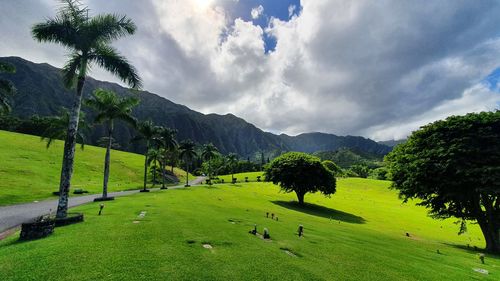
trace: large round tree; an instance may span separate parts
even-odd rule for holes
[[[319,158],[300,152],[288,152],[274,159],[265,169],[265,179],[279,185],[286,192],[295,192],[297,196],[299,204],[304,204],[304,195],[309,192],[313,193],[318,191],[327,196],[336,193],[336,180],[333,173],[322,164]]]
[[[68,49],[68,55],[69,59],[63,69],[63,78],[66,86],[73,87],[76,83],[76,93],[72,107],[65,141],[63,159],[60,181],[60,194],[57,211],[57,218],[63,218],[67,216],[68,202],[68,197],[73,171],[73,167],[76,139],[83,89],[88,70],[92,65],[99,66],[114,74],[132,87],[139,87],[141,83],[140,79],[134,67],[109,44],[113,41],[135,32],[136,27],[132,20],[126,17],[113,14],[105,14],[89,17],[89,9],[80,5],[77,0],[65,0],[55,17],[49,18],[44,22],[35,24],[32,29],[33,37],[40,42],[47,42],[56,43]]]
[[[431,216],[442,219],[452,217],[462,220],[462,232],[466,220],[477,221],[485,238],[487,251],[500,253],[500,111],[492,112],[473,113],[462,116],[453,116],[441,121],[435,122],[425,126],[411,135],[406,143],[398,145],[387,157],[393,180],[393,187],[398,190],[405,202],[413,198],[421,200],[418,204],[429,208]]]

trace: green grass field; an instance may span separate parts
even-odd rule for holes
[[[472,246],[484,247],[484,242],[476,225],[470,225],[466,235],[457,236],[458,226],[451,220],[439,221],[426,217],[426,210],[411,203],[402,205],[394,191],[388,189],[389,182],[366,179],[339,179],[336,194],[329,199],[317,194],[306,194],[307,208],[299,208],[293,202],[295,195],[280,193],[277,187],[269,183],[250,183],[203,186],[122,197],[105,205],[103,216],[97,216],[98,204],[92,203],[75,209],[85,213],[85,222],[57,229],[53,235],[41,240],[17,243],[18,233],[0,242],[0,280],[251,280],[500,280],[500,258],[486,255],[486,264],[481,264]],[[265,241],[248,233],[256,223],[260,233],[265,226],[269,229],[272,241]],[[306,235],[301,239],[295,234],[300,223],[304,225]],[[279,221],[266,218],[265,212],[275,213]],[[489,270],[488,275],[475,272],[474,267]],[[147,211],[145,218],[138,217],[142,211]],[[212,249],[203,248],[202,244],[211,244]]]
[[[0,205],[6,205],[53,198],[52,192],[59,190],[59,179],[62,160],[63,141],[55,141],[49,149],[46,148],[46,142],[41,141],[39,137],[3,131],[0,130]],[[105,149],[88,145],[82,151],[78,145],[76,153],[72,188],[81,188],[92,193],[102,193],[102,184]],[[113,150],[111,154],[111,169],[109,185],[109,192],[131,189],[137,189],[142,187],[143,175],[144,156],[136,154]],[[183,183],[186,173],[179,169],[175,169],[175,172]]]
[[[248,181],[252,182],[256,182],[257,180],[257,176],[261,176],[261,180],[264,180],[263,172],[248,172],[244,173],[240,173],[234,174],[234,177],[237,178],[237,182],[241,182],[240,183],[245,181],[245,177],[248,177]],[[222,175],[218,176],[219,181],[223,179],[225,183],[230,183],[231,181],[231,175]]]

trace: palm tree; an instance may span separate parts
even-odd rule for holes
[[[227,164],[229,167],[231,171],[231,176],[233,184],[234,182],[234,170],[236,163],[237,165],[238,158],[237,154],[233,153],[230,153],[227,157]]]
[[[32,28],[32,35],[36,41],[56,43],[65,47],[70,51],[69,60],[63,68],[63,79],[66,86],[71,87],[76,84],[76,93],[71,111],[65,142],[60,183],[60,194],[56,218],[62,218],[67,217],[68,197],[73,169],[76,139],[78,128],[79,115],[82,102],[82,92],[88,69],[92,64],[102,67],[117,76],[132,87],[139,88],[142,83],[134,67],[110,45],[112,41],[135,32],[136,27],[132,20],[126,17],[113,14],[103,14],[89,17],[89,9],[81,6],[78,0],[63,0],[64,5],[59,10],[56,16],[48,19],[44,22],[36,24]]]
[[[114,123],[115,120],[121,120],[133,126],[136,126],[136,119],[131,115],[133,107],[139,104],[139,99],[132,97],[126,97],[120,98],[112,91],[101,89],[94,90],[93,96],[89,99],[85,100],[85,105],[95,110],[97,114],[95,118],[95,123],[101,123],[106,122],[108,131],[106,151],[104,165],[103,190],[102,197],[94,200],[95,201],[113,200],[115,198],[107,196],[108,184],[110,168],[110,152],[112,147]]]
[[[160,163],[161,166],[162,151],[161,153],[160,149],[150,148],[147,153],[148,163],[148,167],[152,165],[153,165],[152,169],[153,181],[152,179],[153,184],[153,188],[156,183],[157,168],[157,164]]]
[[[49,148],[53,141],[57,139],[61,140],[66,138],[67,129],[69,122],[70,118],[70,114],[67,108],[63,108],[59,111],[61,112],[59,116],[54,116],[46,118],[49,124],[47,128],[43,131],[41,135],[41,139],[46,141],[47,143],[46,147]],[[85,114],[82,112],[79,116],[79,126],[76,137],[76,142],[81,144],[81,149],[84,150],[84,145],[86,141],[86,136],[90,131],[91,127],[85,120]]]
[[[166,189],[165,183],[166,177],[165,171],[168,157],[169,155],[168,154],[174,151],[178,145],[178,144],[175,138],[176,130],[168,128],[161,128],[161,129],[158,135],[159,136],[160,144],[161,148],[162,146],[162,158],[161,156],[162,161],[160,161],[161,165],[162,175],[163,179],[162,180],[162,189]],[[173,172],[173,164],[172,166],[172,174]]]
[[[203,147],[201,155],[203,159],[207,161],[208,165],[208,177],[210,183],[211,177],[211,166],[210,168],[211,160],[215,157],[216,157],[218,153],[218,149],[211,143],[207,144],[206,143]]]
[[[10,112],[11,108],[8,99],[11,96],[16,93],[16,89],[12,83],[12,82],[6,79],[0,78],[0,114]],[[3,62],[0,62],[0,73],[15,73],[15,68],[12,64]]]
[[[139,135],[132,140],[144,140],[146,144],[146,149],[144,167],[144,186],[141,192],[148,192],[147,187],[146,189],[147,183],[147,179],[148,157],[148,152],[151,147],[151,144],[155,141],[157,141],[158,137],[159,127],[155,126],[152,121],[148,120],[138,124],[137,128]]]
[[[180,156],[184,161],[186,165],[186,183],[185,187],[189,187],[189,167],[191,160],[197,156],[197,154],[195,150],[195,144],[190,140],[186,140],[182,142],[181,143],[179,147],[179,154]]]

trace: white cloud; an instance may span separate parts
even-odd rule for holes
[[[258,6],[251,9],[251,15],[252,19],[257,19],[262,15],[264,11],[264,7],[261,5]]]
[[[500,65],[499,3],[495,1],[467,2],[449,2],[389,1],[383,2],[365,1],[301,0],[301,13],[285,21],[271,17],[269,25],[264,30],[250,22],[235,18],[224,9],[221,1],[211,1],[209,5],[201,5],[199,0],[102,1],[90,0],[88,4],[94,12],[115,12],[130,15],[138,26],[137,34],[119,41],[115,45],[138,69],[144,80],[145,89],[202,112],[233,113],[266,130],[291,134],[312,131],[320,131],[341,134],[362,135],[379,139],[400,138],[425,123],[454,114],[497,108],[500,94],[491,91],[481,83],[482,79]],[[5,55],[19,55],[38,62],[44,61],[62,66],[64,50],[53,45],[36,43],[30,38],[29,29],[31,24],[53,14],[54,6],[45,4],[25,5],[16,1],[1,1],[0,9],[17,11],[0,18],[1,29],[0,54]],[[266,33],[276,38],[277,44],[274,51],[265,54],[263,37]],[[112,79],[110,74],[97,70],[92,75],[102,79]],[[252,19],[261,16],[264,8],[257,7],[252,10]],[[295,11],[289,7],[290,16]]]
[[[290,5],[288,8],[289,19],[290,18],[291,18],[294,13],[296,9],[296,5]]]

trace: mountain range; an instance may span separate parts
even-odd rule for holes
[[[156,124],[173,128],[178,131],[177,140],[191,139],[198,143],[213,143],[223,153],[235,152],[243,157],[252,157],[263,152],[267,154],[276,154],[285,151],[300,151],[304,152],[333,151],[343,148],[349,148],[382,156],[390,151],[391,147],[363,137],[355,136],[340,136],[318,132],[301,134],[296,136],[291,136],[284,134],[278,135],[266,132],[238,117],[231,114],[222,115],[216,114],[203,114],[171,101],[156,94],[145,91],[132,91],[115,83],[101,81],[88,77],[84,89],[84,98],[88,98],[93,90],[97,88],[111,89],[121,96],[136,96],[141,100],[140,104],[134,109],[133,114],[137,119],[142,120],[150,119]],[[17,89],[17,93],[12,100],[12,114],[21,118],[27,118],[33,115],[46,116],[57,115],[62,107],[69,108],[73,100],[74,90],[70,90],[64,87],[61,77],[61,70],[46,63],[34,63],[18,57],[0,57],[1,61],[13,64],[16,68],[16,73],[12,74],[1,73],[0,76],[11,80]],[[123,150],[139,152],[145,148],[140,145],[130,141],[136,133],[134,129],[118,123],[115,130],[115,139]],[[90,143],[95,144],[100,137],[104,136],[104,128],[97,125],[90,136]],[[82,107],[88,117],[92,118],[92,113],[88,108]]]

